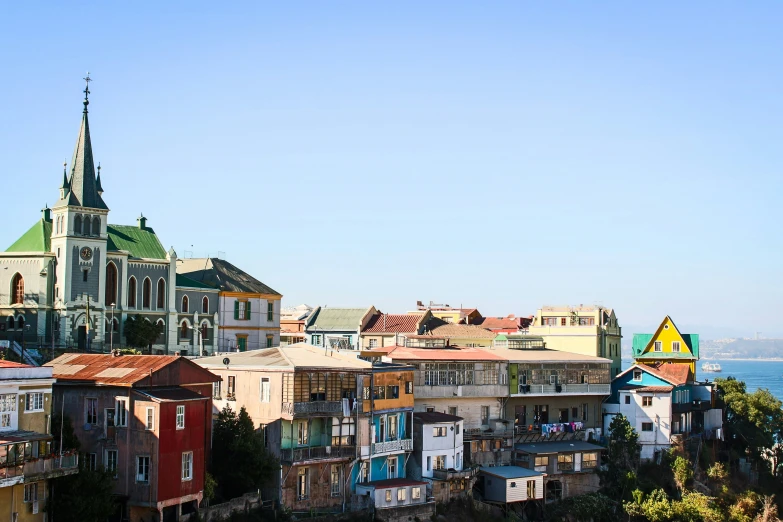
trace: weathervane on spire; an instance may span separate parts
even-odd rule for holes
[[[89,88],[89,82],[93,80],[89,77],[89,70],[86,77],[82,79],[85,80],[86,84],[85,90],[83,91],[85,94],[84,105],[85,107],[84,112],[87,112],[87,105],[89,104],[88,97],[90,93]]]

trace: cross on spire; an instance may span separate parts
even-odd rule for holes
[[[89,82],[93,80],[89,77],[89,70],[86,77],[82,79],[85,80],[86,84],[85,90],[83,92],[85,93],[84,106],[85,106],[84,111],[86,114],[87,110],[87,105],[89,104],[88,97],[90,93],[89,86]]]

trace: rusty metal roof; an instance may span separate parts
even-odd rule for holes
[[[138,355],[129,355],[113,356],[109,354],[87,354],[72,353],[62,355],[46,365],[53,368],[53,376],[60,382],[90,382],[94,384],[129,387],[177,361],[186,361],[198,368],[194,363],[178,356]]]

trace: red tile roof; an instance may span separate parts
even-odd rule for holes
[[[384,314],[380,313],[372,316],[361,333],[413,333],[417,332],[418,323],[423,314],[418,313],[406,314]]]
[[[688,364],[678,363],[671,363],[667,364],[662,364],[656,367],[651,367],[654,372],[672,384],[679,385],[687,383],[690,379],[690,368]]]
[[[674,386],[643,386],[639,387],[635,386],[625,386],[621,389],[625,390],[629,390],[637,392],[660,393],[665,393],[673,391]]]

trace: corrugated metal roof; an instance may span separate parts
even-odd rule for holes
[[[201,395],[191,390],[180,387],[171,387],[173,388],[144,389],[136,391],[141,394],[160,401],[175,401],[206,400],[210,398]]]
[[[38,252],[43,253],[51,251],[50,241],[52,230],[52,221],[47,221],[42,218],[37,222],[14,243],[5,252]]]
[[[422,313],[402,314],[387,314],[379,313],[372,316],[361,333],[413,333],[417,332],[418,323],[422,316]]]
[[[484,339],[491,340],[495,338],[497,334],[480,326],[461,324],[450,323],[437,318],[432,318],[426,324],[426,328],[425,335],[436,337],[464,339],[464,338],[475,339]]]
[[[672,391],[674,387],[672,386],[637,386],[629,385],[621,388],[623,390],[639,392],[660,393],[667,393]]]
[[[582,441],[546,441],[542,442],[515,444],[514,450],[530,454],[547,454],[571,452],[586,451],[600,451],[605,449],[604,447],[592,444]]]
[[[169,365],[179,361],[185,364],[193,364],[192,362],[179,356],[131,355],[113,356],[109,354],[85,354],[71,353],[62,355],[44,366],[53,368],[53,376],[60,382],[90,382],[96,384],[116,386],[131,386]]]
[[[218,258],[189,258],[177,260],[177,272],[211,287],[230,292],[253,293],[279,295],[281,294],[229,262]]]
[[[318,331],[327,334],[331,331],[358,331],[361,321],[368,312],[369,308],[327,308],[319,307],[307,318],[306,328],[308,332],[315,331],[315,324]]]
[[[177,273],[176,276],[176,287],[181,288],[187,288],[206,289],[214,291],[219,290],[215,288],[190,278],[181,274]]]
[[[500,466],[490,467],[480,466],[480,472],[482,473],[491,475],[505,479],[509,479],[531,477],[543,476],[543,473],[528,469],[516,466]]]
[[[327,368],[368,369],[372,367],[371,363],[357,358],[355,352],[349,353],[332,350],[326,350],[322,347],[318,347],[303,343],[298,343],[286,346],[213,356],[196,359],[196,363],[206,368],[225,369],[224,359],[229,358],[229,368],[238,368],[250,370],[256,370],[290,368]]]
[[[458,422],[464,419],[462,417],[439,412],[415,412],[413,414],[414,422],[419,421],[424,424],[428,424],[444,422]]]
[[[387,352],[388,356],[393,360],[408,361],[502,361],[507,360],[491,351],[468,347],[464,348],[451,347],[447,348],[419,348],[399,347],[386,347],[371,350],[374,352]]]
[[[131,257],[142,259],[155,259],[166,260],[166,252],[152,228],[147,227],[141,228],[137,226],[119,225],[107,225],[108,242],[107,247],[109,251],[116,251],[121,250],[129,252]]]

